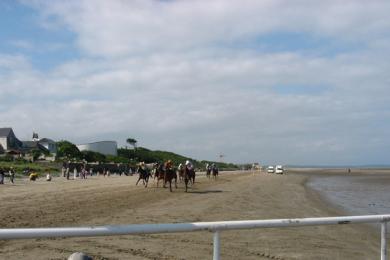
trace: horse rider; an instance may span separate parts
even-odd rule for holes
[[[165,188],[166,176],[168,171],[172,171],[173,169],[173,164],[171,160],[169,160],[165,162],[164,165],[165,170],[164,173],[164,186]]]
[[[140,162],[138,166],[137,173],[139,173],[139,178],[137,182],[136,181],[136,186],[140,180],[143,179],[143,182],[148,181],[148,174],[149,174],[147,170],[144,162]]]
[[[206,165],[206,175],[209,179],[211,172],[212,168],[211,170],[211,166],[208,162]]]
[[[186,160],[186,164],[185,162],[186,167],[189,171],[194,170],[194,167],[192,163],[188,160]]]
[[[164,167],[165,165],[165,170],[167,171],[168,170],[172,170],[173,166],[173,164],[171,160],[169,160],[165,162]]]

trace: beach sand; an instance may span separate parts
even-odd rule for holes
[[[1,208],[0,212],[1,228],[82,226],[119,224],[160,223],[291,218],[338,216],[346,214],[324,202],[319,195],[304,185],[313,171],[307,170],[295,170],[283,175],[277,175],[264,173],[221,173],[219,179],[215,181],[200,177],[189,193],[185,193],[182,184],[171,194],[168,189],[158,188],[151,182],[150,187],[145,188],[141,185],[135,186],[136,176],[92,177],[86,180],[67,180],[56,178],[50,183],[40,179],[36,182],[17,180],[16,185],[7,184],[0,186]],[[380,234],[369,225],[338,225],[327,226],[292,228],[276,228],[232,231],[221,232],[221,259],[380,259]],[[71,253],[79,251],[87,253],[97,259],[212,259],[212,232],[194,232],[188,233],[80,238],[62,238],[0,241],[0,259],[66,259]],[[345,174],[334,170],[330,174]],[[325,170],[314,174],[326,174]]]

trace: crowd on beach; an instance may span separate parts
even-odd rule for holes
[[[0,184],[4,184],[5,177],[8,176],[10,180],[10,183],[14,184],[15,173],[14,169],[11,167],[9,168],[0,168]]]
[[[139,166],[146,167],[150,169],[154,167],[155,164],[146,164],[142,162],[137,165],[137,168],[122,164],[94,164],[80,163],[64,162],[61,168],[60,176],[68,180],[75,179],[86,179],[91,176],[98,176],[109,177],[112,175],[127,176],[131,176],[136,173],[139,173]],[[0,167],[0,184],[5,184],[5,178],[9,176],[9,183],[14,184],[15,175],[15,171],[13,167]],[[163,167],[176,168],[180,170],[185,167],[195,168],[191,162],[187,161],[183,164],[181,163],[176,167],[173,165],[171,159],[166,162],[160,165]],[[35,171],[27,168],[23,171],[23,175],[28,176],[30,181],[34,181],[38,179],[40,175]],[[217,166],[214,164],[206,164],[205,169],[208,173],[212,171],[217,170]],[[46,168],[44,175],[47,181],[52,181],[52,173]]]

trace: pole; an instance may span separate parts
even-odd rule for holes
[[[220,237],[219,235],[220,231],[216,231],[214,232],[213,241],[214,248],[213,253],[213,260],[219,260],[220,258]]]
[[[387,260],[387,240],[386,236],[387,232],[387,222],[385,221],[381,223],[381,260]]]

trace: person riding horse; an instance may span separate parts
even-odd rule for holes
[[[164,189],[166,187],[166,183],[169,182],[170,190],[172,193],[172,180],[175,180],[175,186],[177,189],[177,176],[176,172],[174,168],[171,160],[169,160],[164,163],[164,168],[163,175],[160,171],[157,181],[157,186],[158,188],[158,183],[160,179],[163,179],[163,185]],[[162,175],[164,176],[161,176]]]
[[[212,167],[212,171],[214,179],[216,179],[218,175],[219,171],[218,166],[217,168],[216,164],[213,163],[211,169]]]
[[[210,164],[208,162],[206,165],[206,174],[207,178],[210,178],[211,172],[212,169]]]
[[[169,174],[172,170],[173,172],[173,164],[171,160],[169,160],[165,162],[164,165],[164,170],[165,168],[164,175],[164,185],[163,185],[165,188],[165,184],[167,180],[167,174]]]
[[[139,178],[136,183],[137,186],[138,184],[138,182],[142,179],[144,186],[145,184],[145,188],[147,187],[149,178],[149,173],[146,168],[144,162],[141,162],[138,167],[137,172],[138,174],[139,172]]]
[[[177,170],[179,176],[179,180],[181,183],[184,179],[185,171],[184,167],[182,163],[180,163]]]
[[[185,173],[184,180],[186,189],[185,190],[187,193],[188,183],[191,182],[192,184],[192,186],[195,182],[195,170],[193,165],[188,159],[185,164]]]

